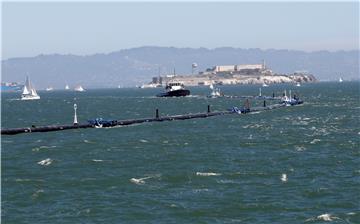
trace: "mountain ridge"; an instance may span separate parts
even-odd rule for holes
[[[76,85],[80,84],[86,87],[100,87],[133,86],[149,82],[153,76],[172,74],[175,68],[177,74],[192,74],[191,64],[195,62],[198,66],[196,72],[205,70],[216,65],[239,64],[259,64],[264,60],[269,68],[275,72],[288,74],[298,70],[305,70],[314,75],[320,80],[336,80],[341,76],[345,79],[359,79],[359,50],[321,51],[308,52],[296,50],[277,49],[268,49],[264,50],[257,48],[243,49],[245,48],[221,47],[212,49],[204,48],[183,48],[169,47],[144,46],[120,50],[107,53],[100,53],[89,55],[61,54],[43,54],[33,57],[21,57],[2,60],[2,81],[24,82],[26,75],[30,75],[36,86],[43,88],[50,86],[57,88],[63,88],[65,84]]]

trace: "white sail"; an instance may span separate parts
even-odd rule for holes
[[[33,88],[31,91],[31,95],[36,96],[38,95],[35,89]]]
[[[24,87],[23,94],[26,94],[24,95],[29,94],[30,94],[31,90],[30,82],[28,77],[26,77],[26,81]]]
[[[26,85],[25,84],[23,91],[23,93],[21,94],[25,95],[30,94],[30,93]]]
[[[65,89],[65,90],[69,90],[70,89],[68,84],[67,86],[66,84]]]

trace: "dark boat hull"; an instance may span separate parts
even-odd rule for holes
[[[185,96],[190,95],[190,91],[188,90],[174,90],[176,91],[171,91],[163,93],[158,94],[157,97],[181,97]]]

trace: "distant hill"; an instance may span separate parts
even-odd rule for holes
[[[216,65],[239,64],[258,64],[265,60],[267,66],[275,72],[280,73],[289,73],[306,70],[320,80],[336,80],[341,76],[345,79],[359,79],[359,50],[330,52],[326,51],[308,52],[289,50],[279,50],[243,49],[226,47],[213,49],[197,48],[151,47],[140,47],[118,51],[107,54],[99,54],[84,56],[54,54],[50,55],[40,55],[35,57],[21,58],[14,58],[2,61],[2,81],[23,83],[27,74],[29,74],[36,87],[40,89],[49,86],[56,88],[64,88],[65,84],[72,86],[80,84],[86,88],[93,87],[102,87],[131,86],[140,85],[151,81],[151,77],[159,75],[159,70],[162,75],[173,73],[174,67],[177,74],[191,74],[191,64],[195,62],[199,65],[196,71],[203,71]]]

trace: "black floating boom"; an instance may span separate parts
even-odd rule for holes
[[[205,118],[209,117],[229,114],[233,114],[235,111],[224,111],[210,112],[210,106],[208,106],[207,113],[201,113],[180,115],[164,116],[160,117],[158,109],[156,111],[155,118],[147,118],[124,120],[119,120],[112,122],[110,127],[118,126],[122,126],[142,123],[149,122],[174,121],[175,120],[183,120],[199,118]],[[97,124],[90,123],[86,124],[62,125],[54,125],[34,127],[13,128],[9,128],[1,129],[1,135],[13,135],[23,133],[46,132],[67,130],[72,129],[88,128],[92,128],[99,127],[95,125]],[[247,113],[252,112],[268,110],[275,109],[285,106],[285,104],[275,104],[267,106],[247,108]],[[245,106],[249,106],[249,104]]]
[[[229,111],[222,111],[220,112],[206,113],[202,113],[182,115],[178,115],[159,117],[157,113],[155,118],[144,118],[140,119],[122,120],[116,121],[113,126],[122,126],[142,123],[149,122],[159,122],[163,121],[184,120],[198,118],[204,118],[208,117],[221,115],[233,113]],[[66,130],[72,129],[89,128],[94,128],[97,126],[93,124],[79,124],[77,125],[54,125],[34,127],[12,128],[1,129],[1,135],[13,135],[23,133],[46,132]]]

